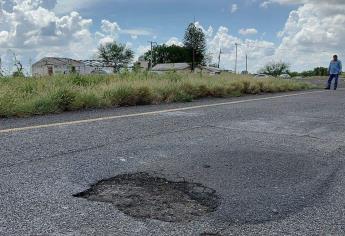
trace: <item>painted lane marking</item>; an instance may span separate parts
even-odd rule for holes
[[[193,110],[204,108],[223,106],[236,104],[247,103],[251,102],[269,100],[273,100],[281,98],[293,97],[311,94],[323,93],[328,91],[312,91],[310,92],[305,92],[283,95],[266,97],[262,98],[248,99],[236,101],[219,103],[204,105],[193,106],[181,108],[171,109],[156,111],[140,113],[129,114],[125,115],[111,116],[98,118],[94,118],[74,121],[70,121],[58,123],[54,123],[41,125],[29,126],[25,127],[13,128],[0,130],[0,134],[11,133],[26,131],[40,129],[55,127],[76,125],[90,123],[113,120],[124,118],[128,118],[144,116],[150,116],[167,113],[184,111]]]

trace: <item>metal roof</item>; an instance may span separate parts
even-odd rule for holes
[[[187,63],[169,63],[165,64],[158,64],[151,69],[154,71],[167,71],[180,70],[184,70],[189,69],[192,67]]]
[[[203,66],[202,69],[205,70],[209,71],[210,72],[217,73],[221,73],[221,69],[214,67],[207,66]]]
[[[43,58],[37,62],[32,65],[34,66],[39,64],[50,65],[72,65],[70,64],[77,65],[83,65],[84,63],[80,61],[68,58],[49,57],[44,57],[46,58]]]

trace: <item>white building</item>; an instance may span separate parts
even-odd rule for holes
[[[73,73],[77,73],[82,75],[89,74],[108,74],[112,73],[112,67],[106,66],[102,62],[95,60],[89,60],[81,61],[68,58],[46,57],[32,65],[32,76],[44,76],[61,75],[65,75]]]
[[[87,69],[85,63],[75,60],[68,58],[46,57],[45,57],[32,65],[32,75],[35,76],[49,76],[63,74],[77,73],[82,74],[87,74]]]

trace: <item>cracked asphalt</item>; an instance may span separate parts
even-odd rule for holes
[[[345,90],[337,91],[316,91],[312,93],[266,99],[275,95],[264,95],[230,99],[206,99],[191,103],[88,111],[19,119],[0,119],[0,235],[203,235],[345,235],[345,164]],[[187,222],[169,223],[156,220],[139,220],[126,215],[109,203],[93,202],[72,196],[88,189],[97,182],[123,174],[143,172],[172,181],[187,181],[201,184],[216,191],[222,202],[217,211]],[[37,128],[33,127],[40,125],[131,114],[153,112],[168,109],[178,109],[173,111],[75,124]],[[34,128],[21,131],[1,132],[9,129],[30,126]],[[213,104],[251,99],[252,101],[212,106]],[[194,109],[183,109],[192,106],[199,106]]]

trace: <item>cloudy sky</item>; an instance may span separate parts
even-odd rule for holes
[[[26,66],[44,56],[50,56],[71,57],[77,59],[88,59],[93,57],[99,44],[115,40],[123,43],[132,48],[138,57],[148,49],[148,41],[171,44],[181,44],[185,29],[189,23],[196,19],[198,27],[202,28],[207,36],[208,51],[216,60],[219,49],[223,51],[221,66],[227,69],[234,69],[235,43],[239,43],[239,69],[244,70],[245,54],[249,57],[249,69],[252,73],[268,62],[281,60],[290,63],[293,70],[299,70],[310,69],[317,66],[327,66],[332,55],[336,53],[345,57],[345,0],[182,0],[0,0],[0,54],[3,64],[3,68],[7,71],[11,69],[12,52],[15,52],[18,57]]]

